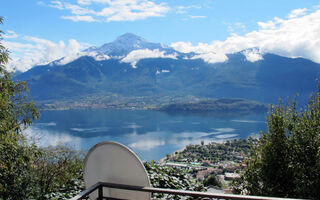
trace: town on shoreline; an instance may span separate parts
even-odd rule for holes
[[[244,167],[246,167],[245,160],[249,157],[251,146],[255,140],[254,138],[249,138],[247,139],[240,139],[228,140],[222,143],[218,143],[212,142],[205,145],[203,140],[200,144],[190,144],[183,148],[170,154],[160,160],[159,163],[161,166],[170,167],[176,169],[182,170],[186,173],[189,180],[193,180],[203,182],[205,186],[213,187],[214,192],[228,193],[232,193],[232,182],[236,179],[240,178],[241,172]],[[210,180],[214,177],[214,181]]]

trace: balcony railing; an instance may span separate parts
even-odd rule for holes
[[[118,199],[114,198],[109,198],[103,195],[103,189],[104,187],[111,188],[136,191],[152,193],[159,193],[179,195],[196,197],[210,199],[219,199],[242,200],[291,200],[287,198],[264,197],[260,196],[239,195],[229,194],[219,194],[200,192],[190,191],[178,190],[148,187],[129,185],[101,182],[98,182],[76,196],[69,200],[80,200],[86,197],[90,194],[96,190],[98,190],[98,196],[97,200],[109,199],[116,200]]]

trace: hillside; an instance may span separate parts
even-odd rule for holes
[[[237,113],[246,114],[259,113],[263,113],[267,111],[268,107],[266,104],[259,103],[259,102],[242,99],[212,99],[208,100],[205,100],[193,103],[178,103],[166,105],[159,108],[158,110],[168,112],[179,113],[186,113],[184,114],[193,113],[222,113],[226,114]]]
[[[248,61],[243,52],[236,53],[227,55],[228,61],[217,63],[209,63],[199,58],[195,59],[193,54],[184,54],[164,45],[157,43],[153,43],[132,34],[126,34],[119,37],[113,42],[105,44],[100,47],[92,47],[86,50],[75,59],[64,58],[45,65],[37,66],[15,77],[16,80],[27,80],[31,89],[31,93],[34,99],[39,102],[48,102],[85,99],[94,95],[98,100],[117,96],[130,99],[139,97],[158,98],[155,96],[167,96],[173,98],[173,104],[176,97],[189,96],[202,99],[209,98],[244,98],[269,103],[276,103],[279,97],[285,98],[299,93],[302,100],[306,100],[308,96],[315,88],[315,80],[320,77],[320,65],[309,60],[298,58],[287,58],[272,54],[264,54],[263,59],[255,62]],[[113,102],[118,102],[116,97]]]

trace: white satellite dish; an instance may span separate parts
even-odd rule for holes
[[[107,182],[111,183],[131,185],[142,186],[150,187],[150,182],[147,173],[143,164],[134,152],[129,149],[125,146],[119,143],[106,141],[97,144],[89,150],[88,154],[86,155],[84,169],[84,178],[86,189],[98,182]],[[103,191],[103,195],[107,197],[123,199],[150,200],[151,196],[150,193],[110,188],[104,187]],[[96,199],[98,196],[98,192],[96,191],[90,194],[90,199]]]

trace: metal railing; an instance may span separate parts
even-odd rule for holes
[[[115,198],[110,198],[103,196],[103,189],[104,187],[111,188],[136,191],[154,193],[159,193],[179,195],[196,197],[214,199],[219,199],[242,200],[291,200],[287,198],[266,197],[258,196],[241,195],[227,194],[219,194],[200,192],[180,190],[157,188],[139,186],[120,184],[102,182],[98,182],[71,199],[69,200],[80,200],[87,197],[90,194],[96,190],[98,190],[98,200],[109,199],[117,199]]]

